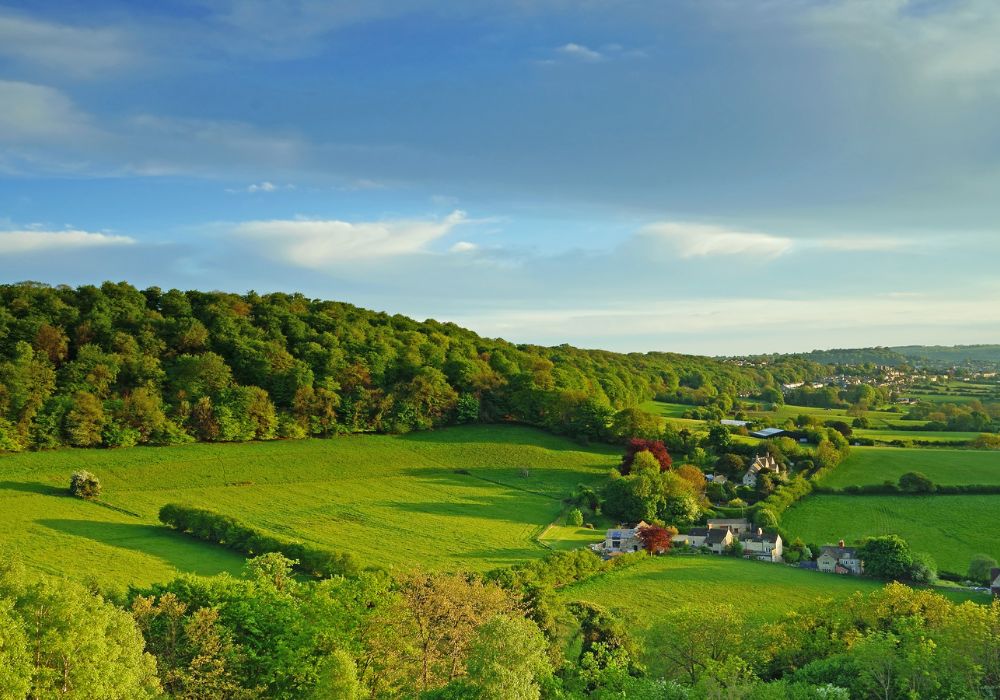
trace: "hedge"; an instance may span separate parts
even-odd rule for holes
[[[296,562],[296,569],[311,576],[326,577],[339,575],[350,576],[357,574],[359,567],[351,553],[340,553],[272,536],[254,528],[234,518],[208,510],[176,504],[167,504],[161,508],[158,519],[166,525],[204,541],[220,545],[249,556],[256,556],[268,553],[277,552]]]

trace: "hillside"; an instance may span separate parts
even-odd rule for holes
[[[579,483],[596,483],[616,461],[616,452],[606,447],[588,449],[533,429],[511,426],[459,427],[405,436],[348,436],[326,440],[279,441],[261,444],[203,445],[115,450],[64,450],[0,458],[0,549],[17,550],[31,567],[83,582],[92,579],[113,587],[162,581],[181,571],[203,574],[240,571],[244,559],[223,548],[202,544],[159,525],[157,513],[165,503],[178,502],[214,509],[278,535],[354,554],[363,566],[479,571],[543,556],[548,550],[533,540],[563,509],[562,498]],[[98,474],[103,484],[102,504],[68,497],[68,475],[82,467]]]
[[[0,286],[0,451],[49,448],[61,445],[123,447],[139,444],[180,444],[188,441],[225,442],[363,432],[399,433],[465,422],[520,422],[577,437],[603,439],[613,413],[656,396],[688,403],[730,402],[736,395],[753,393],[777,381],[823,373],[822,368],[795,359],[760,370],[708,358],[664,353],[622,354],[569,347],[517,346],[502,340],[483,338],[454,324],[414,320],[293,294],[248,295],[136,288],[124,283],[72,288],[27,283]]]

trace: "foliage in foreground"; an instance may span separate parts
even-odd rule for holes
[[[5,566],[0,581],[0,697],[23,697],[30,687],[33,697],[153,697],[161,690],[177,698],[505,698],[526,700],[624,697],[657,700],[708,698],[985,698],[1000,682],[1000,603],[955,605],[938,595],[897,584],[832,605],[824,600],[788,614],[777,623],[752,628],[739,608],[707,602],[676,609],[655,624],[643,649],[615,613],[590,603],[568,603],[551,594],[553,585],[598,574],[612,566],[583,551],[561,554],[491,580],[460,574],[406,574],[393,578],[380,571],[301,582],[291,574],[291,562],[276,553],[250,560],[244,578],[185,576],[144,591],[133,591],[119,608],[69,583],[27,583],[17,567]],[[655,674],[642,664],[648,657],[661,660]]]

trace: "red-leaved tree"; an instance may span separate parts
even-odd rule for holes
[[[660,471],[663,472],[670,470],[672,463],[672,459],[667,450],[664,444],[661,440],[650,440],[639,438],[632,438],[628,443],[626,447],[626,452],[619,467],[619,471],[624,475],[630,474],[637,453],[644,451],[648,451],[656,458],[660,465]]]
[[[664,553],[668,552],[672,545],[672,539],[679,531],[673,527],[663,527],[654,525],[650,525],[639,529],[637,536],[642,543],[645,550],[653,554]]]

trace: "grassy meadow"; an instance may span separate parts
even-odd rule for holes
[[[989,495],[935,496],[853,496],[811,495],[793,506],[782,516],[782,528],[791,536],[800,537],[808,543],[827,544],[843,539],[849,543],[857,541],[866,536],[898,534],[909,542],[913,550],[932,554],[941,570],[961,574],[965,572],[972,557],[982,552],[1000,560],[1000,541],[993,530],[1000,507],[1000,496]]]
[[[674,555],[647,559],[633,566],[606,574],[565,588],[561,594],[566,599],[590,602],[621,613],[639,636],[650,634],[661,617],[673,610],[689,605],[703,606],[708,609],[721,602],[728,602],[744,613],[750,623],[756,625],[777,620],[787,612],[821,601],[842,599],[857,592],[871,592],[882,585],[870,579],[828,574],[781,565],[710,555],[692,556]],[[964,600],[987,600],[986,596],[967,592],[941,590],[942,594],[957,602]],[[658,660],[651,658],[646,661],[655,669]]]
[[[157,512],[164,503],[179,502],[214,509],[280,535],[354,553],[362,563],[389,567],[482,570],[544,555],[549,550],[534,540],[562,511],[561,499],[578,483],[596,482],[617,462],[617,449],[606,446],[583,448],[573,442],[531,429],[513,426],[473,426],[399,436],[363,435],[330,439],[241,444],[198,444],[164,448],[135,448],[124,450],[67,450],[0,457],[0,549],[16,550],[29,565],[47,572],[120,585],[164,580],[179,571],[207,574],[241,569],[242,558],[216,547],[200,543],[158,526]],[[101,478],[104,504],[85,502],[64,495],[71,472],[83,467]]]
[[[881,484],[887,480],[895,482],[902,474],[912,471],[923,472],[936,483],[949,485],[970,484],[1000,484],[1000,452],[979,450],[904,448],[870,447],[854,447],[847,458],[823,478],[821,485],[838,488],[855,485]]]

